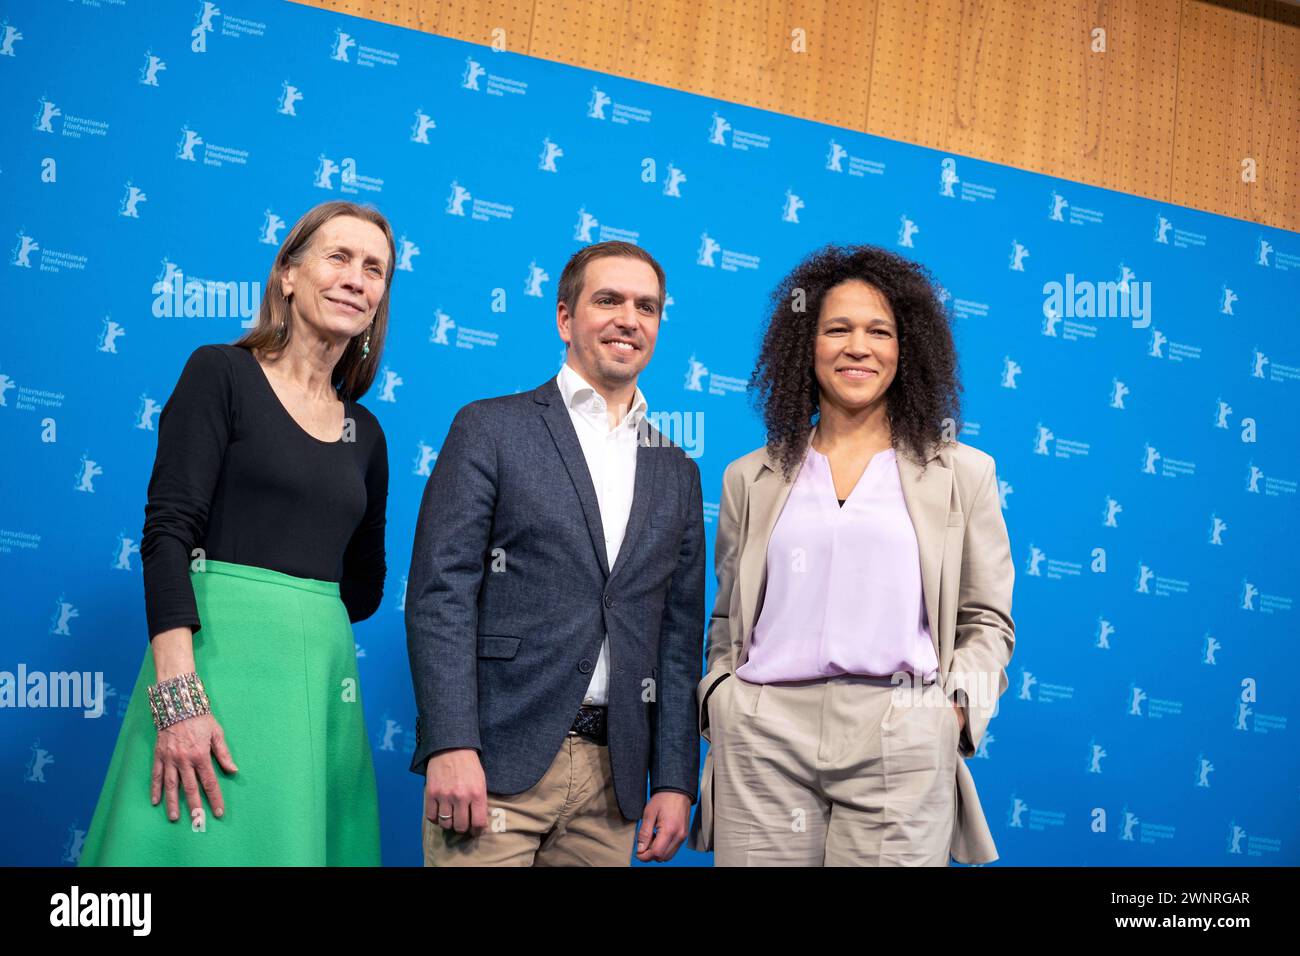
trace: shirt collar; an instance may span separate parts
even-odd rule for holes
[[[580,413],[593,420],[599,420],[607,423],[605,399],[567,362],[562,365],[556,380],[566,407]],[[642,392],[638,386],[635,391],[631,410],[626,414],[621,423],[635,428],[644,420],[648,405]]]

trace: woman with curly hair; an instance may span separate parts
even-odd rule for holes
[[[715,850],[716,865],[939,865],[990,862],[998,857],[965,758],[974,755],[1002,691],[1014,643],[1011,602],[1014,573],[992,456],[953,439],[959,423],[957,361],[948,316],[924,267],[872,246],[827,246],[812,253],[777,287],[752,382],[767,429],[766,445],[731,463],[725,471],[715,554],[718,591],[709,629],[707,672],[697,688],[702,732],[710,742],[692,846]]]

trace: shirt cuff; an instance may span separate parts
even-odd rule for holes
[[[695,795],[679,788],[666,786],[662,786],[651,790],[651,795],[661,792],[674,792],[683,794],[693,801],[695,796]]]

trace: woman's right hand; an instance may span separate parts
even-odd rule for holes
[[[202,807],[199,789],[200,783],[217,818],[224,816],[224,804],[218,780],[212,766],[211,756],[215,755],[219,764],[229,774],[238,770],[226,744],[222,728],[211,714],[203,714],[182,720],[158,732],[152,772],[151,803],[156,806],[165,792],[168,818],[175,823],[179,818],[179,788],[184,789],[191,820]]]

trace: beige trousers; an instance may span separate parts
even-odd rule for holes
[[[516,795],[488,794],[488,827],[477,837],[446,829],[427,819],[423,820],[423,845],[425,866],[629,866],[637,822],[623,819],[614,791],[608,748],[576,735],[568,736],[542,779],[528,790]]]
[[[888,678],[842,676],[819,680],[766,685],[750,684],[733,675],[718,685],[708,700],[711,746],[715,748],[714,807],[715,866],[947,866],[956,810],[959,718],[937,683],[897,691]]]

